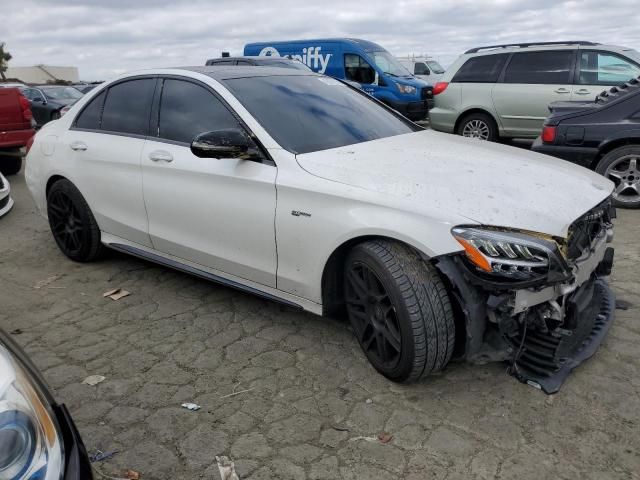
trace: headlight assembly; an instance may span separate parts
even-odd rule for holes
[[[396,84],[400,92],[404,94],[415,94],[417,89],[413,86],[400,84],[401,83]]]
[[[0,478],[10,480],[59,480],[63,472],[64,462],[63,442],[60,436],[58,426],[54,415],[36,383],[4,346],[0,343]]]
[[[503,281],[532,281],[545,279],[549,281],[559,281],[565,279],[569,273],[569,269],[559,251],[556,243],[551,239],[540,235],[473,227],[456,227],[452,229],[452,234],[465,250],[466,257],[473,265],[479,273]]]

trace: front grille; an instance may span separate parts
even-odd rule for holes
[[[589,211],[578,219],[570,226],[567,247],[568,248],[567,255],[570,260],[580,257],[583,251],[591,246],[593,242],[611,222],[613,216],[611,203],[609,199]]]
[[[421,98],[422,100],[426,100],[433,99],[433,88],[431,87],[423,87],[421,90]]]

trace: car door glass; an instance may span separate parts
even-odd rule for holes
[[[414,74],[417,75],[428,75],[430,74],[430,70],[424,62],[416,62],[414,66]]]
[[[481,83],[493,83],[497,82],[501,72],[508,57],[508,54],[499,54],[495,55],[487,55],[469,58],[453,77],[452,82]]]
[[[238,60],[237,63],[237,65],[241,65],[245,66],[248,65],[253,65],[249,62],[244,60]]]
[[[165,139],[183,143],[190,144],[195,136],[201,133],[215,130],[231,128],[240,128],[239,123],[235,117],[215,95],[203,87],[191,82],[171,79],[165,79],[162,91],[159,118],[159,137]]]
[[[548,50],[546,51],[519,53],[514,54],[506,69],[503,83],[531,84],[556,84],[565,85],[571,83],[571,75],[575,51],[569,50],[562,50],[556,51]]]
[[[345,54],[344,59],[345,71],[345,75],[348,80],[354,81],[363,84],[372,84],[375,80],[375,70],[363,59],[359,55],[353,54]]]
[[[105,95],[105,91],[103,91],[90,101],[84,108],[77,118],[75,124],[76,128],[92,130],[98,130],[100,127],[100,122]]]
[[[578,83],[582,85],[598,85],[609,86],[622,84],[633,78],[640,76],[640,67],[626,60],[621,57],[607,52],[584,51],[580,53],[580,73]]]
[[[148,131],[150,110],[156,80],[152,78],[137,79],[116,84],[108,89],[107,95],[104,104],[101,126],[102,130],[127,134],[142,135],[147,135]]]

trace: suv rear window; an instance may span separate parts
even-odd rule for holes
[[[562,50],[558,51],[548,50],[544,51],[515,53],[507,66],[504,78],[504,83],[532,84],[560,84],[565,85],[571,83],[571,77],[575,55],[575,51],[571,50]]]
[[[495,83],[498,79],[506,61],[508,54],[497,54],[493,55],[486,55],[469,58],[453,77],[452,82],[483,83]]]

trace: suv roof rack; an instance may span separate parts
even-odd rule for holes
[[[520,43],[506,44],[486,46],[473,48],[466,51],[465,54],[474,53],[484,50],[502,48],[516,47],[521,48],[525,48],[533,46],[541,46],[564,45],[575,45],[592,46],[599,45],[599,43],[592,42],[588,41],[556,41],[554,42],[540,42]]]

